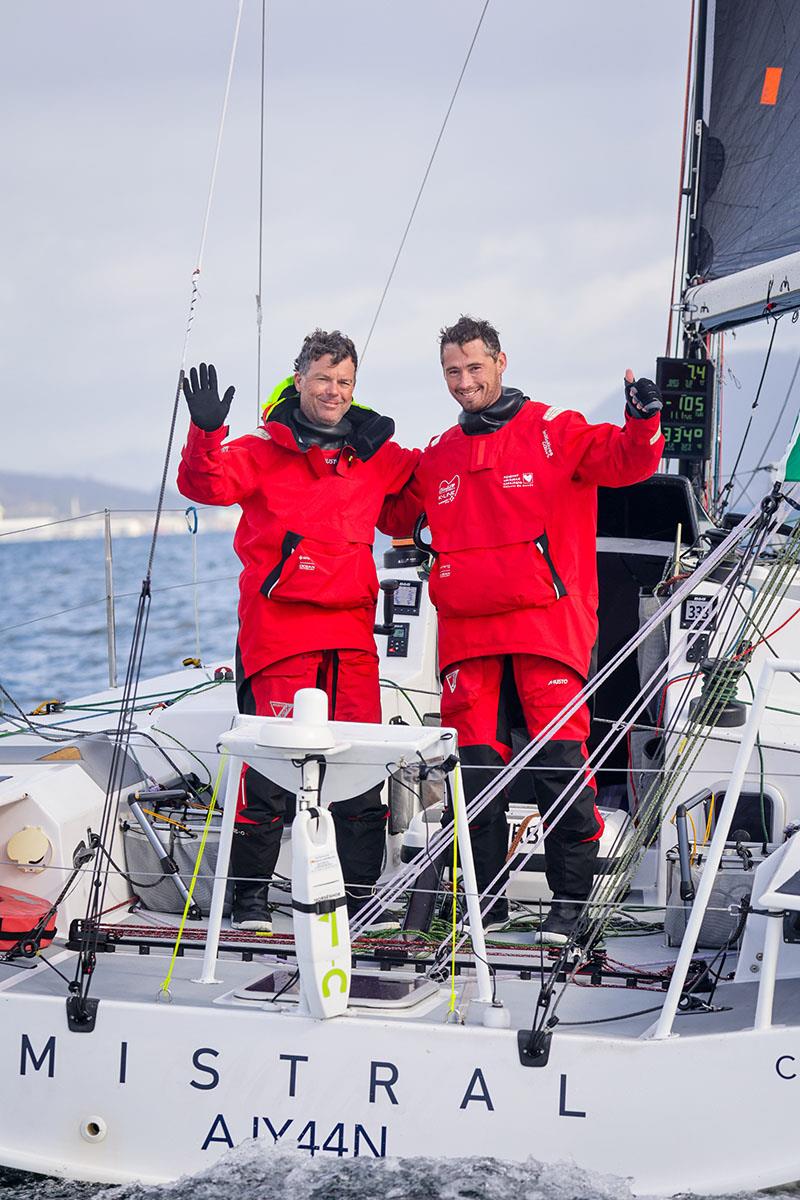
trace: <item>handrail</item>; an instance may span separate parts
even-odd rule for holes
[[[720,810],[678,957],[660,1016],[650,1037],[654,1040],[662,1040],[670,1036],[673,1024],[699,934],[733,820],[750,758],[754,748],[768,697],[777,673],[800,673],[800,660],[771,659],[764,663],[759,678],[751,710],[744,728],[723,804]],[[759,1008],[756,1027],[762,1022],[767,1000],[771,1000],[770,986],[774,988],[775,963],[774,959],[771,964],[772,978],[769,982],[762,973],[759,996]]]

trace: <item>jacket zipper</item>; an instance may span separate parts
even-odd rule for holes
[[[281,558],[266,578],[262,584],[260,590],[269,599],[272,592],[277,584],[283,569],[286,563],[303,539],[302,535],[289,531],[284,537],[281,548]]]
[[[534,540],[534,544],[541,553],[550,572],[551,578],[557,600],[567,595],[567,590],[563,582],[556,571],[549,550],[549,541],[545,531],[538,538]]]

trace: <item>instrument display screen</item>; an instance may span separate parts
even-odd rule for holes
[[[705,460],[711,457],[711,425],[714,373],[714,367],[711,361],[658,358],[657,363],[657,383],[662,393],[663,405],[661,425],[665,440],[663,458]]]
[[[717,599],[715,595],[692,594],[682,602],[680,625],[682,629],[703,627],[704,631],[713,630],[716,626],[716,607]]]
[[[394,612],[405,615],[417,615],[420,610],[420,602],[422,587],[421,582],[412,580],[401,580],[394,596]]]

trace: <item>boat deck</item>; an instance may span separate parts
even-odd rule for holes
[[[289,983],[294,973],[290,936],[279,932],[254,938],[236,934],[237,948],[220,950],[214,984],[200,984],[202,946],[188,944],[174,963],[169,988],[172,1005],[194,1008],[233,1006],[259,1010],[277,1008],[289,1015],[296,1007],[296,986],[274,998],[271,993]],[[403,944],[398,938],[388,938],[365,945],[354,975],[371,999],[351,1002],[350,1015],[381,1020],[444,1023],[452,1003],[448,962],[432,980],[429,961],[400,963],[383,956],[397,956]],[[565,987],[558,1005],[558,1032],[612,1039],[641,1037],[651,1028],[664,1001],[664,987],[651,979],[632,986],[623,979],[604,978],[599,984],[586,975]],[[556,956],[552,949],[533,947],[531,934],[501,934],[489,944],[489,961],[495,968],[496,994],[508,1011],[512,1030],[530,1028],[543,974],[547,976]],[[173,950],[170,945],[118,945],[114,953],[99,954],[90,993],[97,1000],[160,1004]],[[713,996],[713,1009],[678,1012],[674,1033],[687,1037],[746,1030],[753,1027],[757,990],[755,983],[720,982]],[[76,953],[54,943],[35,965],[0,965],[0,992],[39,997],[65,997],[76,966]],[[614,938],[607,950],[607,965],[650,973],[668,972],[677,953],[664,945],[662,934]],[[476,975],[463,961],[455,978],[456,1007],[460,1021],[470,1025],[481,1020],[482,1008],[474,1003],[477,992]],[[800,979],[777,980],[774,1007],[774,1025],[800,1025]],[[381,1001],[386,984],[402,993],[404,981],[409,991],[419,984],[418,999]],[[141,926],[121,925],[119,933],[139,931]],[[725,973],[732,971],[736,956],[729,954]]]

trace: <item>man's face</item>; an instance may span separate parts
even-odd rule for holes
[[[443,347],[442,366],[445,380],[451,394],[466,412],[479,412],[494,403],[500,396],[502,388],[502,376],[507,364],[506,356],[501,350],[495,359],[488,351],[482,339],[478,338],[463,345],[447,344]]]
[[[300,395],[300,408],[306,417],[317,424],[332,426],[337,424],[350,408],[352,402],[356,371],[352,359],[347,358],[334,365],[331,355],[327,354],[313,361],[304,374],[295,373],[294,381]]]

